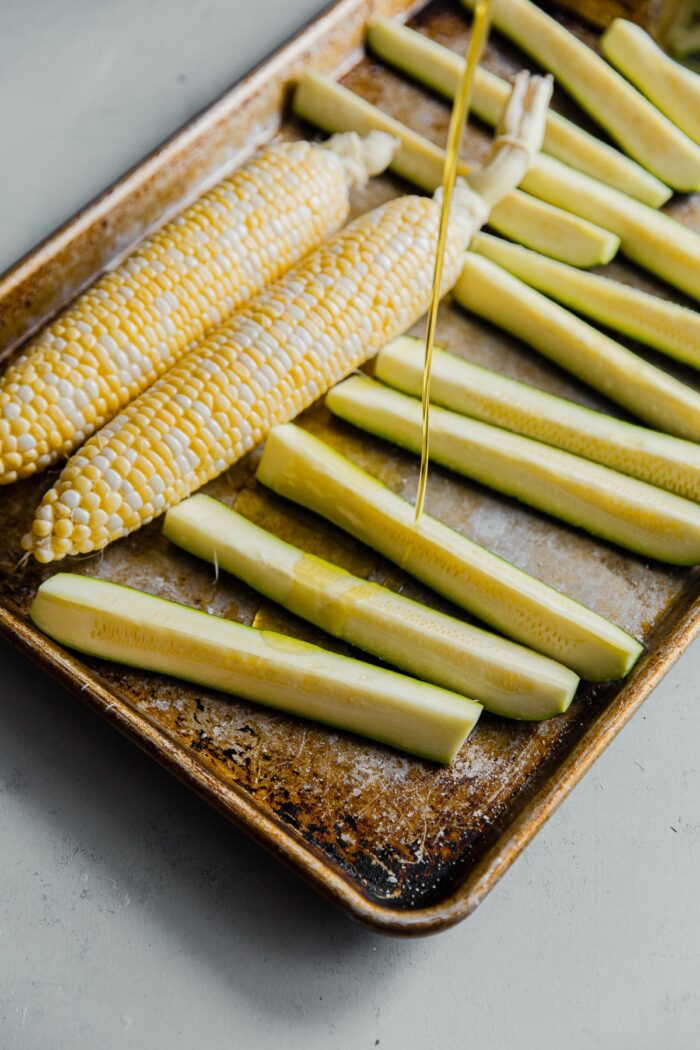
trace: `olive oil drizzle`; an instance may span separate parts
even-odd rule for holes
[[[443,195],[440,218],[438,239],[427,325],[422,386],[422,428],[420,473],[415,506],[414,524],[418,525],[424,507],[429,465],[429,433],[430,385],[435,331],[439,306],[444,254],[463,129],[468,115],[474,78],[488,35],[492,0],[479,0],[475,9],[464,69],[454,100],[449,128],[443,171],[442,187]]]

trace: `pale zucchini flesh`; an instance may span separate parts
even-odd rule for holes
[[[363,735],[425,758],[450,763],[478,720],[481,706],[461,696],[417,680],[334,653],[275,632],[262,631],[139,591],[95,578],[60,573],[41,584],[30,609],[30,617],[42,631],[60,643],[90,655],[173,676]]]
[[[625,151],[660,179],[676,190],[690,192],[700,188],[700,149],[604,60],[530,0],[495,0],[493,17],[494,26],[551,73],[578,103]],[[473,10],[476,0],[461,0],[465,7]]]
[[[423,515],[418,526],[414,525],[414,507],[317,438],[291,423],[272,429],[257,471],[259,481],[274,491],[318,513],[373,548],[488,625],[516,641],[546,655],[593,681],[624,677],[642,652],[642,646],[626,632],[596,613],[497,556],[428,515]]]
[[[693,565],[700,562],[700,506],[668,492],[568,452],[436,406],[430,412],[430,458],[437,463],[566,522],[644,556],[680,565]],[[355,376],[339,384],[326,395],[326,403],[333,413],[363,429],[420,455],[422,425],[420,401],[365,377]]]
[[[621,333],[695,368],[700,369],[700,313],[601,275],[585,272],[487,234],[477,234],[472,238],[470,249],[499,265],[513,275],[551,298],[605,326]]]
[[[366,134],[372,130],[381,130],[395,137],[400,142],[390,166],[396,174],[431,194],[441,184],[445,151],[341,85],[320,74],[307,72],[298,80],[293,99],[293,109],[298,116],[323,130],[350,131]],[[544,254],[557,258],[576,266],[589,267],[605,263],[615,255],[619,244],[618,236],[558,207],[553,207],[545,201],[516,190],[510,193],[492,209],[488,222],[493,229]],[[468,166],[460,165],[460,174],[468,174]]]
[[[262,594],[341,639],[380,658],[413,675],[481,702],[486,709],[512,719],[541,720],[566,711],[578,685],[578,677],[570,670],[544,656],[416,602],[375,583],[360,578],[327,561],[296,548],[221,503],[204,495],[197,495],[168,510],[163,526],[165,535],[181,547],[231,573]]]
[[[694,441],[700,441],[700,393],[656,367],[485,258],[468,251],[462,273],[452,292],[456,301],[466,309],[513,334],[647,423],[668,433]]]
[[[474,364],[436,347],[431,374],[431,400],[448,409],[562,449],[700,503],[700,445],[617,419]],[[415,397],[421,396],[424,342],[403,335],[389,343],[375,359],[374,375],[381,381]]]
[[[618,18],[613,20],[601,39],[601,48],[606,58],[660,110],[696,144],[700,144],[700,76],[674,60],[664,52],[642,27],[624,19]]]
[[[671,197],[671,189],[631,159],[551,110],[547,117],[543,150],[565,163],[653,207],[659,207]],[[367,44],[376,55],[448,99],[453,99],[464,65],[463,57],[422,34],[387,17],[378,17],[368,25]],[[510,91],[509,83],[482,67],[477,67],[473,86],[471,110],[484,123],[494,126],[498,123]]]
[[[568,208],[574,213],[615,233],[619,238],[622,252],[634,262],[695,299],[700,299],[700,235],[665,213],[657,211],[580,172],[565,167],[552,157],[540,153],[537,165],[530,168],[520,185],[524,190],[553,204]],[[568,183],[566,192],[562,192],[562,179],[565,175]]]

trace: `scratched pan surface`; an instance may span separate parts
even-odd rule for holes
[[[1,493],[0,624],[5,634],[242,827],[360,920],[390,933],[419,933],[438,930],[468,915],[698,631],[698,574],[662,566],[627,554],[434,467],[429,486],[428,511],[483,545],[601,612],[644,641],[647,653],[628,682],[581,688],[567,715],[538,725],[519,725],[486,715],[451,767],[445,770],[356,738],[169,679],[71,655],[34,632],[25,615],[37,585],[50,573],[31,564],[16,568],[20,538],[49,479],[45,476],[11,486]],[[356,0],[344,0],[20,265],[0,283],[0,330],[8,347],[67,300],[110,259],[254,143],[277,132],[287,135],[311,134],[310,129],[279,123],[285,84],[306,64],[330,71],[345,67],[347,84],[435,140],[444,141],[448,116],[444,105],[356,52],[367,7]],[[90,559],[61,563],[61,568],[119,581],[231,618],[306,637],[332,648],[342,648],[319,630],[310,629],[243,586],[176,550],[161,536],[158,522]],[[299,545],[441,609],[448,605],[370,551],[314,517],[266,493],[254,482],[255,453],[206,488],[208,492]],[[461,355],[586,404],[612,411],[611,407],[509,337],[470,318],[447,301],[440,316],[439,341]],[[317,404],[300,421],[409,499],[415,494],[417,459],[335,421]],[[416,27],[449,45],[463,50],[467,24],[456,8],[433,3],[416,16]],[[356,213],[404,190],[399,182],[383,177],[353,201]],[[490,68],[509,75],[526,60],[496,39],[484,59]],[[630,283],[671,294],[617,261],[609,270]],[[683,222],[700,224],[700,203],[687,199],[670,206]],[[481,130],[469,131],[468,156],[479,158],[488,140]],[[409,6],[396,0],[372,8],[394,14]],[[583,25],[568,21],[580,34],[593,39]]]

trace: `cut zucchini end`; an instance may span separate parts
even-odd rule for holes
[[[657,210],[670,201],[674,192],[672,188],[668,186],[660,180],[656,180],[659,186],[650,190],[644,199],[640,198],[641,202]]]
[[[596,265],[604,265],[612,261],[616,256],[621,246],[621,238],[615,233],[606,230],[607,237],[601,238],[600,247],[600,256],[599,261]],[[591,267],[582,267],[590,269]]]
[[[563,714],[569,709],[581,680],[575,672],[568,672],[571,676],[569,683],[559,682],[559,688],[556,695],[551,688],[545,693],[525,697],[517,695],[506,701],[490,700],[485,709],[490,713],[513,721],[530,722],[542,722]]]
[[[589,680],[593,682],[599,682],[614,681],[626,679],[634,668],[645,651],[644,645],[635,638],[625,632],[622,632],[628,640],[627,651],[619,659],[614,662],[615,664],[608,672],[599,676],[591,676]]]
[[[168,509],[163,519],[162,528],[164,536],[177,546],[192,554],[210,561],[214,559],[215,543],[203,545],[199,533],[195,543],[195,531],[197,522],[211,511],[226,507],[222,503],[203,493],[197,493]],[[210,551],[205,548],[211,547]],[[233,517],[237,517],[234,512]]]

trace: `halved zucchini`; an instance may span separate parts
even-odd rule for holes
[[[431,377],[431,400],[448,409],[562,449],[700,503],[700,445],[617,419],[474,364],[436,347],[434,353]],[[415,397],[421,397],[425,341],[402,335],[386,345],[375,359],[374,374],[381,381]]]
[[[306,72],[298,82],[293,99],[293,108],[297,115],[324,130],[355,131],[363,135],[372,130],[382,130],[400,141],[390,166],[395,173],[430,193],[441,185],[445,151],[338,83],[317,73]],[[578,266],[589,267],[608,262],[615,254],[619,245],[617,236],[559,208],[516,190],[510,193],[491,210],[488,224],[499,232],[542,253]],[[467,174],[469,169],[466,164],[460,164],[460,174]]]
[[[700,149],[594,51],[530,0],[499,0],[494,6],[494,25],[541,66],[553,74],[557,80],[627,153],[674,189],[685,192],[700,189]],[[465,7],[473,9],[477,0],[461,0]]]
[[[543,150],[565,163],[655,208],[669,200],[672,190],[630,158],[550,109],[547,118]],[[375,54],[452,101],[464,67],[464,58],[436,41],[392,19],[380,16],[369,23],[366,43]],[[510,83],[481,66],[476,71],[472,92],[472,110],[476,117],[492,126],[497,125],[510,92]]]
[[[573,310],[695,368],[700,369],[700,313],[599,274],[585,272],[499,238],[478,232],[472,239],[470,249],[500,266],[522,281]]]
[[[453,290],[455,300],[471,312],[508,331],[562,367],[651,425],[672,434],[695,441],[700,441],[700,394],[689,386],[672,377],[486,259],[468,251],[461,275]]]
[[[654,209],[583,173],[567,167],[551,156],[539,154],[538,163],[530,168],[519,184],[523,190],[552,204],[565,207],[574,214],[613,232],[619,238],[621,250],[629,259],[695,299],[700,299],[700,237],[697,232],[665,213]],[[566,179],[566,189],[562,184]]]
[[[591,610],[505,561],[427,514],[414,526],[414,507],[323,442],[291,423],[274,428],[269,436],[256,475],[264,485],[318,513],[360,539],[457,604],[507,636],[557,660],[585,678],[600,680],[624,677],[642,652],[642,646],[623,630]]]
[[[692,502],[568,452],[435,406],[430,413],[430,456],[435,462],[573,525],[647,557],[685,566],[700,563],[700,507]],[[421,449],[422,418],[420,401],[365,377],[355,376],[340,383],[326,395],[326,404],[334,414],[372,433],[419,454]]]
[[[641,26],[621,18],[615,18],[600,40],[602,51],[606,58],[679,128],[696,143],[700,145],[700,75],[672,59]]]
[[[262,631],[124,586],[89,577],[60,573],[42,583],[29,610],[32,620],[42,631],[62,644],[94,656],[174,676],[375,739],[414,754],[443,763],[450,763],[478,720],[482,707],[466,698],[403,675],[320,649],[316,646],[274,632]]]
[[[383,586],[364,580],[325,560],[305,552],[279,538],[219,502],[204,495],[197,495],[168,510],[163,527],[165,535],[179,546],[233,574],[260,593],[330,633],[418,677],[480,701],[490,711],[512,718],[538,721],[567,710],[579,682],[575,673],[546,657],[407,598]]]

